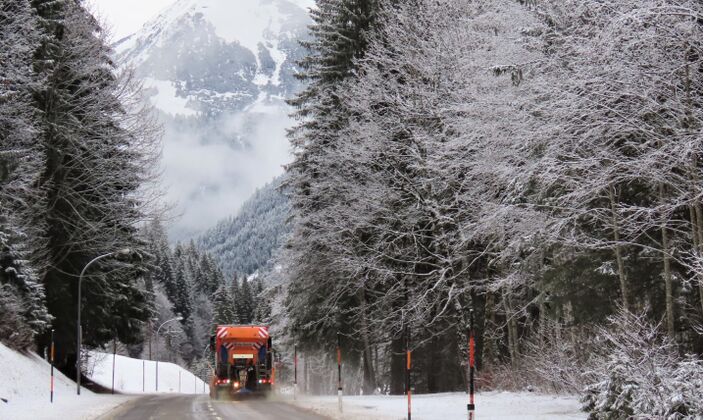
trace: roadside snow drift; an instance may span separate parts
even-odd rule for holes
[[[54,403],[50,403],[50,364],[34,353],[21,354],[0,344],[0,398],[8,401],[0,400],[0,419],[15,420],[30,419],[34,420],[47,419],[58,419],[73,420],[92,419],[127,401],[131,397],[116,395],[98,395],[82,387],[80,397],[76,393],[76,384],[58,371],[54,369],[55,381]]]
[[[134,394],[145,393],[176,393],[197,394],[208,393],[208,385],[187,370],[173,363],[159,362],[158,367],[159,389],[156,391],[156,362],[115,355],[115,391]],[[112,380],[113,354],[91,351],[88,365],[88,376],[95,382],[110,390],[112,386]]]

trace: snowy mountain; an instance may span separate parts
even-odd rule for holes
[[[115,47],[120,61],[135,66],[146,85],[154,88],[154,105],[169,115],[195,116],[199,115],[214,116],[230,111],[239,111],[256,102],[287,97],[299,87],[293,76],[296,71],[295,61],[300,57],[301,49],[298,42],[305,34],[309,19],[306,10],[287,0],[180,0],[143,27],[141,31],[119,41]]]
[[[256,189],[282,172],[282,165],[290,161],[285,131],[291,124],[288,115],[291,111],[283,102],[302,87],[296,78],[296,62],[305,54],[298,42],[305,37],[310,20],[303,1],[275,0],[179,0],[148,23],[138,32],[117,42],[115,48],[119,62],[135,68],[137,76],[144,81],[147,96],[159,112],[165,131],[163,162],[168,200],[175,203],[179,218],[170,232],[175,240],[197,235],[216,221],[233,214]]]

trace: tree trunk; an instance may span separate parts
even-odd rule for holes
[[[692,205],[689,206],[690,220],[693,238],[693,246],[694,250],[698,255],[702,255],[702,238],[700,235],[700,228],[698,219],[696,206]],[[704,282],[700,274],[698,272],[697,274],[699,286],[700,303],[704,309]]]
[[[304,385],[303,390],[305,394],[309,394],[309,364],[307,358],[307,354],[302,354],[304,372],[303,373]]]
[[[694,252],[701,257],[704,248],[702,243],[703,239],[702,224],[702,204],[701,201],[689,207],[692,227]],[[685,128],[690,128],[694,121],[692,113],[693,106],[692,101],[691,88],[690,65],[688,64],[684,66],[685,74],[685,84],[686,104],[685,111],[686,115],[685,122]],[[696,153],[692,158],[691,167],[689,172],[692,182],[696,185],[701,185],[701,180],[698,173],[701,166]],[[698,272],[699,282],[700,303],[704,309],[704,280]]]
[[[672,287],[672,281],[669,250],[669,241],[666,222],[663,222],[661,227],[662,243],[663,267],[663,273],[665,284],[666,321],[668,335],[673,338],[675,337],[674,318],[674,303]],[[659,187],[660,199],[664,202],[664,184],[661,183]]]
[[[510,308],[511,306],[509,302],[510,298],[507,293],[504,296],[503,303],[507,321],[507,326],[509,354],[510,355],[511,365],[513,368],[517,367],[518,357],[517,328],[517,324],[515,319],[512,315]]]
[[[630,311],[630,305],[627,284],[627,279],[622,254],[622,248],[620,244],[620,237],[619,228],[617,222],[615,195],[613,190],[613,186],[609,186],[608,190],[609,195],[612,219],[612,223],[613,239],[615,243],[614,248],[617,264],[622,302],[623,307],[626,311]]]
[[[392,395],[403,395],[405,391],[405,358],[404,347],[405,337],[401,336],[392,339],[391,344],[391,350],[390,393]]]
[[[493,341],[490,336],[493,333],[492,328],[496,325],[495,320],[495,298],[494,293],[489,292],[486,297],[485,310],[486,318],[488,322],[485,322],[483,344],[481,352],[483,361],[487,361],[489,366],[494,365],[495,361],[495,347]]]
[[[371,344],[369,338],[368,324],[366,310],[366,298],[364,289],[360,289],[359,293],[359,298],[362,306],[361,317],[362,326],[363,352],[363,393],[366,395],[373,394],[376,388],[376,381],[372,355]]]

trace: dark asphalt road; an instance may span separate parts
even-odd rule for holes
[[[177,395],[153,395],[141,397],[127,404],[100,418],[100,420],[178,420],[202,419],[213,420],[326,420],[327,418],[315,414],[283,402],[264,398],[233,401],[211,401],[207,395],[198,396],[181,394]]]

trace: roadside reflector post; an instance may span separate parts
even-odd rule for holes
[[[406,382],[407,404],[407,419],[411,420],[412,405],[411,404],[411,356],[410,341],[410,335],[407,331],[406,338],[406,354],[407,358],[406,369]]]
[[[342,412],[342,391],[341,368],[341,337],[339,331],[337,334],[337,352],[338,374],[338,406],[339,412]]]
[[[294,344],[294,385],[293,396],[294,400],[296,400],[297,388],[297,371],[298,361],[297,350],[297,346],[298,345]]]
[[[143,382],[143,392],[145,392],[145,360],[142,360],[143,368]]]
[[[469,389],[469,404],[467,405],[468,413],[468,420],[474,420],[475,408],[475,394],[474,396],[475,388],[474,384],[475,364],[475,356],[474,319],[473,309],[470,309],[470,323],[468,337],[469,342],[468,345],[469,367],[469,379],[468,383]]]
[[[180,394],[181,390],[181,370],[179,370],[178,373],[178,391]]]
[[[55,350],[54,333],[54,329],[51,329],[51,333],[50,356],[51,371],[50,376],[50,402],[53,403],[54,389],[54,370]]]

